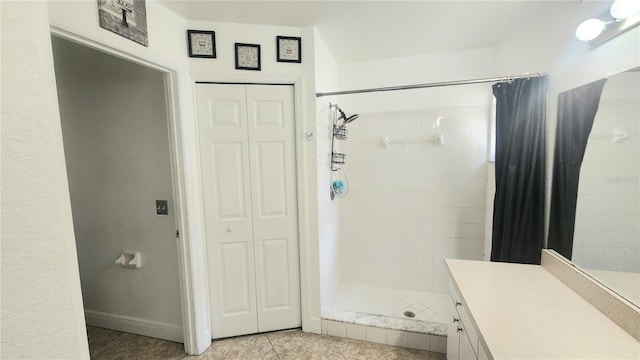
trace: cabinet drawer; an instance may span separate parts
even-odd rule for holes
[[[450,281],[449,286],[449,293],[453,302],[455,310],[460,319],[460,323],[464,329],[464,334],[468,339],[475,355],[478,356],[479,339],[478,334],[472,322],[465,304],[462,298],[458,293],[454,285]],[[464,338],[460,340],[461,345],[462,342],[468,340]]]
[[[457,307],[458,309],[458,313],[460,316],[461,322],[464,328],[466,335],[467,336],[475,354],[478,355],[478,349],[479,339],[478,334],[475,328],[472,323],[467,311],[463,303],[463,305]]]
[[[459,355],[458,360],[477,360],[476,354],[468,337],[465,335],[466,331],[460,332],[459,347]]]
[[[460,335],[462,327],[460,324],[459,316],[454,308],[453,304],[450,305],[451,316],[447,328],[447,360],[459,360]]]
[[[450,298],[454,306],[454,307],[458,304],[456,303],[461,303],[460,297],[455,287],[451,281],[450,281],[448,285],[448,287]]]

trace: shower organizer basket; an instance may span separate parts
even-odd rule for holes
[[[334,110],[333,114],[331,134],[330,168],[332,172],[330,190],[331,201],[336,197],[342,197],[346,196],[348,189],[348,179],[344,166],[346,162],[346,154],[335,151],[336,140],[347,140],[348,136],[348,132],[347,125],[357,119],[359,115],[355,114],[348,116],[335,104],[330,103],[329,107]],[[341,170],[344,180],[337,180],[338,170]]]
[[[335,151],[335,140],[347,140],[348,136],[348,128],[343,124],[338,126],[338,120],[341,119],[334,115],[332,127],[331,150],[331,156],[330,160],[331,164],[331,171],[338,171],[341,165],[344,165],[346,162],[346,154]],[[330,108],[334,108],[338,111],[340,111],[338,105],[330,103]]]

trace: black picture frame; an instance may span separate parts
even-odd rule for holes
[[[241,70],[248,70],[261,71],[261,45],[257,44],[235,43],[235,68]]]
[[[281,36],[277,36],[276,43],[277,41],[277,62],[297,63],[301,63],[301,37]]]
[[[100,27],[147,47],[149,46],[148,35],[146,9],[146,5],[145,0],[127,0],[123,1],[98,1],[98,14]]]
[[[215,31],[201,30],[187,30],[188,56],[194,58],[216,58],[216,50]]]

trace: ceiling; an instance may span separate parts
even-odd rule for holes
[[[512,26],[528,14],[538,1],[365,1],[314,1],[308,0],[282,1],[158,0],[161,4],[182,17],[191,20],[301,27],[316,25],[338,63],[417,55],[422,54],[490,47]]]

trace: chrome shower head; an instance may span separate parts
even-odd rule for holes
[[[350,123],[356,120],[359,116],[358,114],[354,114],[348,117],[340,110],[341,115],[340,119],[343,120],[342,124],[338,126],[335,130],[336,135],[341,133],[343,129],[344,129],[346,133],[346,126]],[[345,138],[346,140],[346,135]]]
[[[358,114],[354,114],[348,117],[346,115],[342,110],[338,108],[339,111],[341,115],[340,119],[344,120],[343,121],[343,126],[348,124],[356,120],[359,116]]]
[[[347,118],[346,119],[344,123],[345,125],[350,123],[356,120],[359,116],[358,114],[354,114],[349,117]]]

